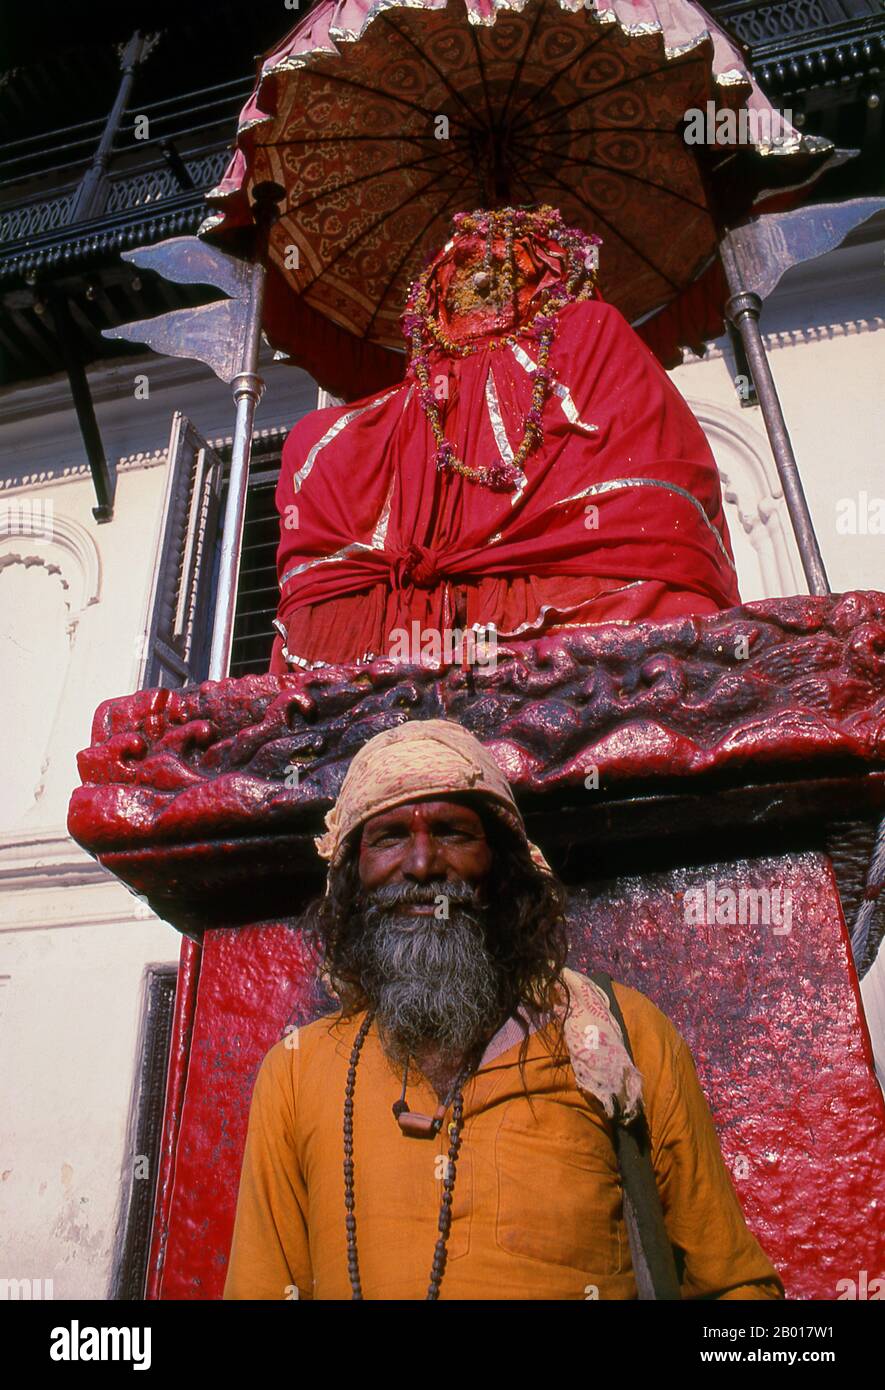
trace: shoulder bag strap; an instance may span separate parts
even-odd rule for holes
[[[616,1114],[615,1144],[624,1193],[624,1210],[639,1300],[680,1300],[681,1292],[673,1251],[665,1226],[664,1215],[651,1158],[650,1136],[645,1114],[641,1113],[637,1120],[628,1125]],[[595,970],[589,976],[607,995],[612,1013],[621,1030],[628,1055],[635,1062],[625,1021],[607,973]]]

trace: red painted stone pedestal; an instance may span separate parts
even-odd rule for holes
[[[848,1284],[885,1274],[885,1221],[880,1194],[885,1151],[885,1102],[876,1081],[842,909],[848,883],[834,873],[842,824],[849,819],[873,827],[885,806],[885,595],[865,593],[750,604],[715,617],[662,624],[612,624],[500,652],[496,670],[400,670],[387,663],[140,693],[101,705],[70,809],[71,834],[189,937],[179,989],[149,1297],[218,1298],[222,1290],[252,1085],[263,1054],[285,1031],[326,1011],[310,952],[290,921],[323,881],[312,841],[355,749],[380,729],[410,718],[455,717],[491,746],[513,784],[532,835],[570,887],[573,964],[602,967],[645,993],[669,1015],[690,1044],[747,1219],[795,1298],[836,1299]]]

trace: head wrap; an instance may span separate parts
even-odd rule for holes
[[[411,720],[379,734],[363,745],[353,757],[334,806],[326,815],[327,833],[315,840],[319,854],[334,868],[340,861],[348,835],[375,815],[419,798],[440,797],[467,791],[482,798],[488,808],[528,845],[533,860],[542,871],[552,872],[540,850],[528,840],[525,826],[508,783],[490,751],[481,744],[477,738],[452,720]]]

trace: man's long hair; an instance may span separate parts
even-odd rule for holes
[[[558,1007],[561,989],[560,976],[568,955],[565,887],[558,878],[541,870],[532,859],[525,839],[517,835],[501,818],[471,796],[470,803],[481,816],[492,855],[486,885],[486,945],[500,971],[501,1003],[509,1018],[521,1006],[538,1028],[544,1014],[553,1014]],[[340,863],[329,871],[329,893],[309,903],[298,923],[317,946],[339,999],[339,1019],[347,1020],[371,1005],[362,985],[355,946],[361,929],[360,914],[353,908],[361,890],[359,863],[360,828],[348,837]],[[526,1029],[520,1055],[522,1066],[530,1037]]]

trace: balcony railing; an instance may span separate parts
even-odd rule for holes
[[[90,198],[85,216],[110,218],[142,207],[147,208],[186,192],[205,193],[218,181],[227,163],[237,115],[250,90],[250,80],[237,80],[199,89],[145,105],[132,104],[116,133],[111,151]],[[4,247],[57,232],[82,220],[80,192],[85,178],[92,176],[105,122],[94,119],[7,144],[0,162],[0,242]]]
[[[182,183],[164,159],[156,159],[132,173],[122,172],[109,174],[102,215],[109,216],[115,213],[148,206],[182,193]],[[79,181],[49,198],[37,198],[0,211],[0,244],[37,237],[73,224]],[[194,190],[205,193],[218,182],[230,158],[229,147],[223,147],[199,153],[182,161]]]
[[[827,26],[838,25],[883,15],[883,5],[875,0],[777,0],[773,3],[760,4],[755,0],[729,0],[711,7],[719,21],[752,49],[813,31]]]
[[[751,0],[728,0],[710,7],[717,20],[748,47],[751,65],[758,81],[777,92],[790,92],[825,86],[837,88],[843,83],[872,81],[881,84],[885,57],[885,0],[779,0],[763,5]]]

